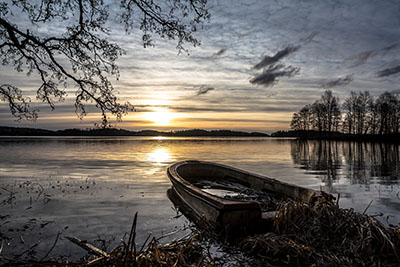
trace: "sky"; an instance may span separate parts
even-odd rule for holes
[[[111,77],[113,84],[118,91],[121,102],[129,101],[137,110],[124,117],[122,122],[114,123],[116,127],[133,130],[146,129],[166,130],[199,128],[206,129],[227,129],[270,133],[279,130],[289,130],[292,113],[317,100],[328,88],[343,101],[351,92],[368,90],[372,95],[378,95],[386,91],[395,92],[400,91],[400,1],[379,1],[359,0],[327,1],[217,0],[208,2],[211,20],[194,35],[202,42],[199,47],[186,46],[190,52],[178,54],[175,41],[157,39],[154,48],[143,48],[139,30],[127,36],[117,27],[117,21],[112,22],[113,33],[112,38],[127,52],[117,60],[121,74],[118,81]],[[0,125],[56,129],[93,127],[93,123],[101,119],[95,109],[89,108],[89,114],[81,121],[75,114],[72,100],[75,94],[70,90],[66,101],[56,104],[56,109],[52,111],[41,103],[31,103],[40,108],[39,117],[35,123],[25,121],[15,122],[9,111],[6,103],[0,103]],[[36,77],[16,72],[10,67],[0,66],[0,82],[16,85],[34,100],[34,92],[40,85]]]

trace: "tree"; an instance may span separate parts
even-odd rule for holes
[[[376,107],[377,114],[379,122],[379,127],[378,134],[392,134],[390,133],[398,134],[400,125],[400,101],[398,96],[390,93],[386,92],[379,96],[375,103]]]
[[[373,120],[371,112],[372,112],[373,99],[371,95],[370,95],[368,91],[362,92],[357,93],[352,91],[349,97],[345,100],[343,104],[343,108],[346,112],[345,117],[345,123],[348,133],[359,134],[365,134],[370,130],[372,120]]]
[[[26,71],[27,75],[36,74],[40,77],[41,84],[37,90],[37,99],[46,103],[54,110],[54,101],[64,99],[66,95],[65,88],[72,86],[76,87],[75,105],[76,112],[81,119],[86,113],[85,104],[92,103],[102,112],[103,125],[107,124],[108,114],[114,115],[119,121],[124,114],[134,109],[129,103],[119,104],[115,91],[108,77],[119,75],[118,67],[115,62],[118,57],[124,53],[121,47],[109,40],[111,31],[107,25],[111,11],[110,6],[102,0],[10,0],[0,2],[0,56],[3,65],[12,65],[17,72]],[[152,34],[156,34],[162,38],[177,40],[177,48],[179,52],[185,50],[184,43],[199,45],[199,41],[195,38],[193,34],[201,24],[210,17],[206,6],[207,0],[120,0],[112,5],[119,5],[118,16],[128,34],[134,27],[140,28],[143,32],[142,38],[144,47],[153,46]],[[12,114],[19,119],[25,118],[33,120],[37,119],[37,112],[29,107],[30,99],[26,98],[20,89],[10,84],[0,82],[0,100],[8,103]],[[64,32],[53,31],[50,35],[35,28],[49,29],[49,25],[64,25]],[[33,27],[24,27],[22,22],[19,26],[22,15]],[[18,11],[19,15],[15,16]]]
[[[301,120],[302,126],[302,130],[309,130],[311,126],[311,119],[312,115],[311,110],[311,105],[305,105],[299,112],[299,113]]]
[[[343,127],[343,130],[348,132],[350,134],[354,133],[355,115],[355,109],[356,97],[357,97],[355,92],[353,91],[352,91],[349,97],[345,99],[345,100],[342,106],[344,111],[345,111]]]
[[[373,100],[369,108],[371,113],[368,121],[369,129],[370,134],[376,134],[378,133],[379,125],[379,118],[378,113],[379,115],[378,109],[378,105],[377,107],[376,101]]]
[[[292,119],[290,125],[292,130],[303,130],[302,128],[301,119],[299,113],[297,113],[295,112],[292,117]]]
[[[318,100],[314,102],[311,107],[312,117],[312,125],[314,130],[318,130],[320,132],[326,130],[326,122],[325,117],[326,113],[325,106]]]
[[[332,93],[332,91],[328,90],[327,89],[321,97],[319,102],[322,104],[324,113],[326,114],[323,114],[324,126],[324,130],[329,131],[337,130],[339,122],[341,118],[341,113],[339,107],[339,101],[338,97],[334,97]]]
[[[374,135],[378,134],[383,135],[394,134],[398,135],[400,132],[400,99],[399,95],[388,92],[383,93],[375,100],[368,91],[360,92],[351,92],[350,96],[346,98],[342,106],[344,113],[343,119],[339,107],[339,99],[333,96],[331,91],[326,91],[323,95],[311,105],[306,105],[298,112],[293,114],[291,125],[292,129],[297,130],[308,130],[307,125],[311,125],[313,130],[322,131],[338,131],[342,123],[342,131],[351,134],[370,134]],[[306,123],[308,120],[309,124]]]
[[[319,100],[316,101],[309,107],[310,111],[310,121],[312,125],[314,130],[323,131],[337,131],[341,122],[341,113],[339,107],[339,99],[333,96],[332,92],[330,90],[326,90]]]
[[[311,112],[311,105],[305,105],[298,113],[294,113],[292,118],[291,125],[291,129],[296,130],[309,130],[311,126],[312,113]]]

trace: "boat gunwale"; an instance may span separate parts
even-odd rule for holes
[[[198,187],[189,182],[185,179],[179,174],[178,169],[181,166],[189,164],[198,164],[211,165],[216,166],[222,168],[229,169],[253,176],[255,175],[229,166],[216,163],[203,161],[193,160],[187,160],[175,163],[171,165],[167,168],[167,173],[173,185],[184,190],[193,197],[201,200],[207,203],[218,210],[223,211],[231,210],[229,211],[238,210],[261,210],[261,208],[256,201],[242,201],[228,200],[221,198],[202,190]]]
[[[334,199],[333,196],[324,192],[285,182],[262,175],[226,165],[213,162],[194,160],[186,160],[184,161],[177,162],[167,167],[167,173],[171,181],[174,185],[179,187],[198,199],[202,199],[214,207],[220,210],[227,209],[248,209],[257,208],[258,203],[254,201],[247,201],[241,202],[233,200],[229,200],[218,197],[202,190],[188,181],[179,174],[178,169],[179,167],[190,164],[206,165],[228,170],[239,173],[242,175],[253,177],[262,181],[266,184],[275,185],[301,190],[304,192],[309,192],[307,199],[300,200],[309,203],[322,196],[324,196],[328,199]],[[285,196],[290,198],[292,196]]]

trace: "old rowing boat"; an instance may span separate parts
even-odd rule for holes
[[[251,200],[237,200],[234,198],[228,199],[214,194],[200,185],[207,181],[213,183],[217,189],[227,189],[221,187],[222,184],[227,185],[232,185],[232,191],[243,191],[243,187],[283,199],[290,199],[307,203],[310,203],[322,197],[327,198],[332,198],[332,196],[326,193],[283,182],[267,177],[224,165],[210,162],[190,160],[175,163],[168,167],[167,174],[173,185],[168,193],[175,201],[178,206],[185,206],[186,213],[190,213],[190,217],[198,221],[204,222],[216,228],[235,228],[239,226],[246,226],[258,222],[264,218],[270,217],[274,210],[263,212],[259,202]]]

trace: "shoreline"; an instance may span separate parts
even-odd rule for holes
[[[309,130],[310,131],[282,131],[276,132],[271,134],[271,137],[291,137],[296,138],[299,140],[316,140],[339,141],[362,142],[385,143],[400,143],[400,134],[381,134],[383,135],[375,134],[347,134],[339,132],[321,132]]]
[[[259,132],[248,132],[228,130],[206,130],[200,129],[180,130],[176,130],[167,132],[163,131],[149,130],[131,131],[123,129],[111,128],[79,129],[75,129],[55,130],[57,131],[34,128],[22,128],[16,127],[0,126],[0,136],[59,136],[63,137],[70,136],[148,136],[155,137],[153,136],[170,137],[270,137],[270,135]]]

